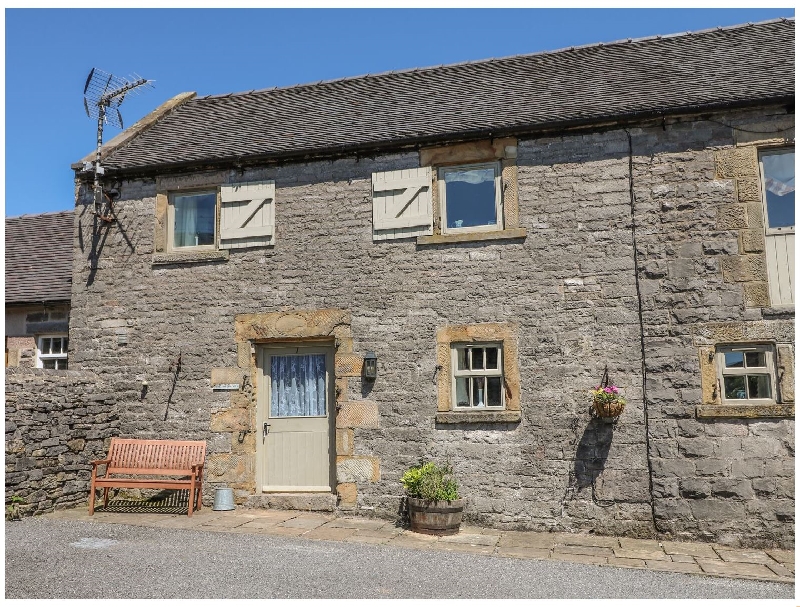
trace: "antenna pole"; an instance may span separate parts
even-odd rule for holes
[[[88,116],[97,118],[97,146],[94,167],[94,214],[102,220],[108,222],[114,221],[112,208],[113,202],[113,193],[109,194],[103,191],[102,178],[105,172],[101,162],[101,154],[104,124],[108,122],[123,129],[122,118],[118,108],[128,94],[136,92],[143,87],[151,85],[152,81],[137,76],[129,79],[119,78],[93,67],[87,78],[84,88],[84,107]],[[88,162],[85,171],[91,170]]]
[[[94,167],[94,196],[95,214],[103,218],[101,211],[102,195],[102,186],[100,176],[104,171],[101,164],[101,151],[103,130],[103,126],[105,119],[105,104],[99,104],[98,111],[97,142],[95,166]]]

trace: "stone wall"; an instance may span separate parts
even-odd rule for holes
[[[16,495],[25,500],[21,510],[28,514],[36,514],[86,503],[91,475],[90,461],[103,458],[107,452],[109,437],[118,434],[118,414],[115,396],[102,391],[103,379],[89,371],[67,371],[7,368],[5,388],[5,484],[6,502]]]
[[[657,531],[682,539],[702,539],[728,544],[793,546],[794,526],[794,310],[768,308],[765,266],[740,262],[763,257],[763,224],[758,183],[743,188],[732,175],[744,173],[741,158],[756,159],[752,147],[743,152],[737,145],[743,135],[750,145],[756,140],[763,146],[794,142],[793,124],[782,108],[759,115],[733,114],[710,121],[667,126],[666,131],[639,129],[632,132],[637,244],[640,257],[654,507]],[[776,343],[778,352],[778,387],[783,400],[780,407],[758,412],[747,406],[721,408],[713,356],[716,344],[753,343]],[[753,133],[738,133],[718,122],[765,132],[759,137]],[[736,265],[752,269],[733,278],[727,269]],[[761,247],[748,245],[754,232],[761,234]],[[745,173],[752,179],[752,166]]]
[[[783,471],[793,469],[788,439],[773,434],[791,431],[791,422],[700,421],[693,416],[701,391],[695,334],[702,322],[763,320],[761,313],[744,308],[741,284],[723,281],[719,258],[735,253],[736,236],[714,227],[717,207],[733,195],[732,183],[715,179],[713,146],[733,145],[731,129],[711,122],[633,130],[635,208],[641,283],[636,280],[627,134],[621,130],[518,141],[517,159],[519,226],[528,231],[525,239],[419,244],[412,240],[372,241],[371,173],[420,166],[417,152],[187,175],[185,182],[205,185],[269,179],[276,183],[275,247],[243,249],[192,259],[155,253],[158,179],[140,178],[122,182],[117,224],[93,230],[85,188],[79,196],[71,330],[72,366],[97,369],[118,398],[119,430],[124,437],[208,439],[215,482],[253,488],[258,435],[253,420],[260,380],[251,363],[253,350],[273,336],[259,333],[242,340],[236,330],[237,318],[273,314],[306,317],[325,310],[347,310],[350,336],[338,357],[377,353],[379,370],[375,384],[363,382],[357,373],[336,374],[336,385],[343,407],[337,415],[336,450],[345,463],[339,466],[339,506],[391,517],[399,515],[402,471],[423,458],[451,461],[467,501],[466,520],[506,528],[561,529],[644,536],[654,535],[653,510],[659,533],[712,539],[705,531],[722,527],[702,515],[715,505],[681,495],[680,480],[701,478],[702,453],[686,450],[692,439],[723,459],[731,458],[729,435],[747,429],[748,442],[739,437],[738,449],[770,444]],[[450,326],[512,325],[519,372],[519,421],[438,422],[437,333]],[[735,489],[712,488],[711,499],[734,505],[729,530],[749,537],[751,518],[774,532],[775,543],[787,542],[794,530],[776,515],[787,497],[734,496]],[[599,383],[606,368],[629,402],[616,426],[590,417],[588,390]],[[239,392],[212,391],[212,373],[238,368],[247,370]],[[649,416],[644,416],[642,340],[637,285],[642,294]],[[771,475],[765,464],[756,474],[767,483]],[[733,468],[723,468],[718,478],[736,478]],[[103,242],[99,255],[92,256],[92,242]],[[653,469],[654,503],[650,493],[650,464]],[[731,536],[717,532],[715,539],[732,542]]]

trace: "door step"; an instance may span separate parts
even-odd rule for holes
[[[245,503],[245,507],[284,510],[297,510],[334,512],[337,504],[337,495],[332,493],[266,493],[264,494],[250,496]]]

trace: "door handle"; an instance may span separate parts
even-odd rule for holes
[[[269,428],[270,424],[266,422],[264,422],[263,425],[263,435],[265,438],[269,431]]]

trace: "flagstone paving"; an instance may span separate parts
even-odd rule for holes
[[[776,549],[738,549],[714,544],[692,543],[597,536],[581,533],[560,533],[507,531],[464,525],[458,535],[439,537],[415,533],[384,520],[361,517],[337,517],[333,515],[298,511],[249,509],[239,508],[233,511],[215,511],[205,508],[189,517],[184,514],[128,512],[98,510],[92,518],[84,508],[52,512],[45,517],[163,528],[190,529],[231,533],[290,536],[321,541],[356,542],[424,550],[458,551],[506,558],[548,560],[660,571],[788,583],[794,583],[794,553],[788,550]]]

